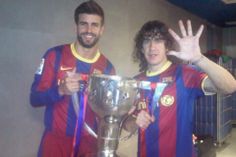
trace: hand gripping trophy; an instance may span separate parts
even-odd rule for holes
[[[98,118],[98,131],[97,135],[85,122],[84,125],[85,129],[92,135],[98,139],[98,143],[97,144],[98,148],[98,152],[92,157],[118,157],[116,153],[120,137],[120,133],[122,128],[122,122],[126,117],[132,106],[134,106],[139,94],[139,89],[151,89],[151,83],[146,81],[137,81],[131,78],[126,78],[113,75],[94,74],[89,77],[88,88],[88,103]],[[157,102],[162,92],[166,85],[165,83],[160,83],[156,89],[155,87],[154,93],[153,102]],[[72,95],[73,104],[78,110],[78,103],[77,96]]]

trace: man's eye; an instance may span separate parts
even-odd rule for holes
[[[86,23],[82,22],[78,23],[82,26],[86,25]]]
[[[145,40],[144,39],[143,44],[147,44],[151,41],[149,40]]]
[[[92,24],[93,27],[99,27],[99,24],[95,23],[96,24]]]

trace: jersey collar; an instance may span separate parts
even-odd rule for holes
[[[151,71],[147,70],[146,72],[146,76],[150,76],[149,77],[157,75],[161,73],[170,67],[172,63],[171,61],[167,61],[161,68],[161,69],[158,70],[153,72],[154,71]]]
[[[78,54],[75,48],[75,43],[71,43],[73,44],[70,44],[71,51],[73,55],[74,56],[78,59],[84,62],[89,63],[93,63],[97,61],[101,54],[99,50],[97,51],[95,57],[91,59],[88,59],[83,57],[79,55],[79,52]]]

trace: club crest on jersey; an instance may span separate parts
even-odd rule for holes
[[[169,76],[170,77],[163,77],[162,80],[163,83],[172,83],[173,81],[173,77]]]
[[[39,75],[41,75],[43,70],[45,59],[43,57],[42,59],[39,66],[36,71],[35,73]]]
[[[161,104],[164,106],[168,106],[166,107],[173,105],[175,100],[173,96],[169,95],[165,95],[161,97]]]

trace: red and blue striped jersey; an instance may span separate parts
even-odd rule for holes
[[[143,80],[153,82],[165,82],[168,84],[161,95],[157,106],[153,112],[149,104],[152,94],[150,94],[151,91],[146,90],[142,90],[141,95],[141,99],[148,107],[148,111],[155,116],[155,121],[149,125],[149,127],[145,130],[139,129],[138,144],[138,157],[190,157],[194,156],[194,153],[192,139],[193,108],[194,100],[198,97],[204,95],[204,93],[201,87],[202,84],[207,75],[204,73],[199,71],[188,65],[174,64],[167,62],[160,71],[154,73],[150,73],[144,72],[139,74],[135,78],[139,80]]]
[[[73,107],[72,101],[70,96],[60,96],[58,92],[58,84],[66,75],[66,71],[70,71],[75,67],[77,73],[88,74],[96,73],[107,74],[115,74],[115,70],[113,66],[104,55],[99,52],[97,52],[95,57],[90,60],[83,58],[77,54],[75,49],[74,44],[68,44],[55,47],[48,50],[43,57],[41,64],[36,73],[34,79],[31,89],[30,101],[32,105],[36,107],[41,106],[46,106],[44,121],[46,130],[51,131],[61,136],[73,136],[76,124],[76,114]],[[92,127],[95,125],[95,116],[91,109],[87,105],[85,116],[85,120],[88,125]]]

